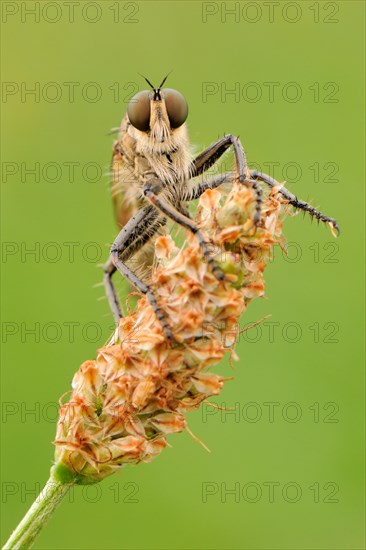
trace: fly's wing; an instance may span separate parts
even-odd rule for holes
[[[126,115],[121,124],[118,139],[114,144],[111,169],[112,178],[111,185],[111,191],[117,225],[121,228],[134,216],[142,205],[136,195],[136,191],[139,187],[137,176],[138,176],[139,166],[136,160],[135,142],[127,132],[127,128],[128,120]],[[148,282],[149,280],[154,259],[154,251],[153,238],[138,250],[127,260],[127,264],[141,280]]]
[[[118,139],[114,144],[111,169],[112,176],[111,187],[112,200],[114,204],[116,220],[119,227],[123,227],[133,215],[137,212],[139,205],[137,201],[135,192],[137,185],[137,180],[134,171],[134,157],[133,142],[126,131],[127,122],[125,117],[122,122]]]

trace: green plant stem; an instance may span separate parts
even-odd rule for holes
[[[73,484],[73,482],[63,483],[57,480],[51,475],[45,486],[26,514],[3,547],[3,550],[18,549],[25,550],[31,547],[37,536],[47,523],[56,508]]]

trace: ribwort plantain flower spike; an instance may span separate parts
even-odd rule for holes
[[[183,247],[179,249],[169,235],[158,237],[155,247],[158,262],[152,276],[152,283],[160,305],[165,311],[173,331],[174,343],[166,338],[151,306],[145,296],[140,298],[134,311],[122,319],[111,341],[98,351],[96,359],[84,362],[74,377],[69,401],[61,405],[55,442],[56,456],[52,474],[60,480],[73,478],[79,484],[97,482],[125,465],[151,461],[167,446],[167,436],[187,428],[186,413],[199,407],[202,402],[221,392],[225,378],[208,370],[221,361],[226,352],[237,359],[234,349],[238,336],[238,322],[251,300],[264,295],[264,282],[263,273],[275,244],[284,245],[282,234],[283,200],[275,187],[264,202],[259,223],[255,229],[252,222],[255,201],[251,190],[240,184],[235,184],[228,196],[218,190],[208,190],[201,196],[196,214],[196,220],[210,243],[214,260],[225,273],[225,281],[218,281],[205,261],[194,236],[188,235]]]

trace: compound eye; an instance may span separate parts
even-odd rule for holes
[[[186,101],[183,95],[177,91],[173,89],[165,89],[162,90],[168,115],[169,117],[170,124],[172,128],[177,128],[183,125],[188,115],[188,106]]]
[[[128,105],[127,111],[128,117],[132,125],[137,129],[143,132],[147,132],[149,130],[150,116],[150,95],[151,95],[149,91],[141,91],[134,95],[131,99]]]

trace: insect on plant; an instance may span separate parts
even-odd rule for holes
[[[188,105],[182,94],[174,89],[163,88],[168,74],[157,88],[144,76],[151,89],[138,92],[129,102],[127,112],[122,120],[118,138],[114,145],[112,163],[112,192],[118,224],[122,227],[111,248],[109,261],[104,265],[104,282],[107,296],[116,324],[123,315],[112,278],[117,270],[140,292],[146,295],[167,337],[173,341],[173,335],[165,313],[160,306],[149,283],[148,270],[153,264],[152,241],[169,219],[192,232],[197,238],[204,257],[215,276],[220,280],[225,280],[225,275],[212,256],[212,249],[197,225],[191,218],[187,206],[188,202],[200,197],[205,190],[216,188],[225,183],[239,182],[253,191],[255,199],[251,231],[255,232],[260,220],[263,186],[269,187],[280,186],[279,182],[264,173],[248,168],[245,153],[240,140],[232,134],[228,134],[217,140],[195,158],[191,158],[189,141],[185,122],[188,115]],[[280,192],[290,205],[307,213],[318,220],[330,224],[331,228],[339,233],[339,227],[335,220],[323,214],[307,203],[302,201],[282,186]],[[231,146],[235,156],[235,171],[218,174],[198,183],[192,179],[207,172]],[[134,257],[133,265],[140,266],[140,270],[132,269],[130,262]],[[145,267],[145,272],[140,275],[141,266]]]

